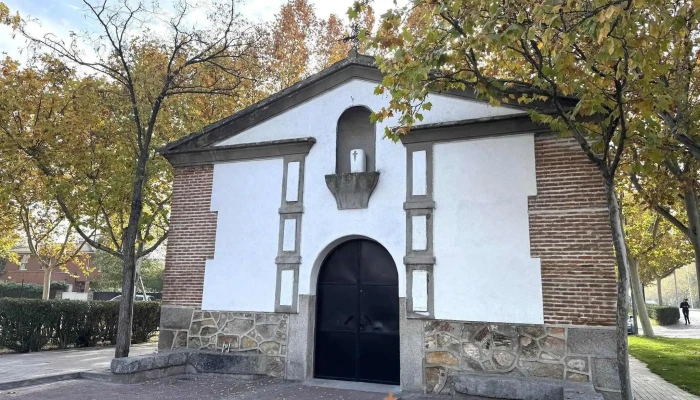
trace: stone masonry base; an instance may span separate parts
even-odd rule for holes
[[[264,357],[267,365],[273,366],[266,374],[272,377],[286,378],[286,367],[287,345],[289,318],[288,314],[264,313],[215,312],[196,310],[192,308],[164,306],[161,312],[161,327],[158,349],[163,350],[175,350],[179,349],[200,350],[242,354]]]
[[[616,364],[616,344],[614,327],[604,327],[480,323],[413,319],[402,325],[402,371],[417,370],[416,382],[405,382],[402,372],[402,386],[421,388],[427,393],[446,394],[453,390],[456,379],[461,376],[476,374],[545,378],[592,384],[606,400],[620,399],[620,388]],[[310,355],[314,348],[311,335],[307,346],[299,346],[297,342],[306,342],[307,335],[290,346],[290,325],[295,325],[295,335],[308,331],[312,335],[313,307],[309,306],[307,312],[297,314],[267,313],[217,312],[202,311],[187,307],[162,306],[159,350],[188,350],[232,353],[265,359],[266,375],[287,379],[302,380],[311,378]],[[288,371],[290,365],[299,367]],[[409,325],[418,329],[408,329]]]
[[[548,378],[578,382],[590,382],[606,400],[620,398],[620,388],[616,364],[616,344],[614,328],[478,323],[467,323],[433,320],[424,322],[424,379],[427,393],[450,393],[457,377],[472,374],[491,374],[526,377]]]

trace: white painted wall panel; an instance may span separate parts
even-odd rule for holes
[[[284,221],[283,243],[282,250],[287,252],[290,251],[294,251],[296,245],[295,241],[296,229],[296,219],[285,219]]]
[[[427,215],[420,215],[411,217],[412,221],[412,250],[418,251],[422,251],[427,250]]]
[[[294,202],[298,201],[299,189],[300,166],[300,162],[289,162],[287,165],[287,173],[286,190],[285,197],[286,201],[290,202]]]
[[[352,106],[363,105],[374,111],[388,105],[389,95],[378,96],[373,93],[377,83],[358,79],[354,79],[272,118],[218,143],[215,145],[228,145],[294,138],[327,136],[335,138],[335,132],[338,119],[344,110]],[[424,124],[521,113],[521,110],[507,107],[493,107],[483,102],[468,100],[454,96],[434,94],[427,99],[433,104],[431,111],[423,111]],[[378,140],[383,137],[384,127],[397,125],[397,118],[391,118],[378,125]]]
[[[436,144],[434,148],[434,196],[436,203],[434,218],[434,251],[437,261],[434,270],[435,317],[441,319],[519,323],[543,323],[540,261],[530,257],[528,210],[528,197],[536,194],[534,135],[523,135]]]
[[[359,236],[374,239],[386,247],[396,263],[399,275],[399,296],[406,296],[405,267],[402,262],[406,247],[405,240],[406,218],[403,206],[406,189],[406,151],[402,144],[383,139],[385,126],[396,126],[397,120],[393,118],[377,125],[376,168],[381,174],[378,184],[370,200],[369,208],[362,210],[338,210],[334,199],[325,184],[324,175],[335,172],[336,121],[347,108],[361,105],[376,111],[387,105],[388,97],[374,95],[375,82],[354,79],[217,144],[225,145],[314,136],[317,141],[305,160],[304,207],[301,249],[302,263],[300,267],[299,294],[314,294],[316,289],[314,285],[317,272],[314,268],[331,243],[342,237]],[[492,107],[483,103],[445,95],[432,95],[433,110],[424,113],[424,123],[430,123],[520,113],[520,110],[503,107]],[[272,241],[277,247],[279,218],[278,213],[281,185],[278,174],[283,170],[280,165],[278,172],[266,171],[256,175],[260,184],[267,188],[277,187],[278,193],[266,199],[265,208],[241,219],[248,223],[261,218],[277,221],[272,228],[246,237],[245,242]],[[260,293],[256,289],[255,297],[260,299],[251,302],[258,306],[266,295],[269,312],[274,302],[274,292]],[[225,257],[217,254],[221,266],[238,264],[232,251]],[[217,296],[206,292],[212,290],[222,293],[211,283],[205,286],[205,299],[212,299]],[[217,277],[230,281],[250,272],[246,269],[244,274],[223,274]],[[249,310],[250,308],[227,306],[231,310]],[[249,205],[254,199],[237,200]],[[250,264],[252,268],[261,268],[262,263]],[[275,278],[270,275],[269,284],[274,286]],[[269,258],[273,269],[275,253]],[[254,253],[262,251],[255,246],[251,246]],[[217,239],[217,253],[221,246]],[[222,223],[220,211],[219,230]],[[226,293],[230,297],[230,285]],[[237,283],[236,288],[245,286]],[[234,306],[240,303],[228,302]],[[247,193],[247,189],[238,193]]]
[[[281,270],[280,296],[280,305],[285,306],[293,306],[293,293],[294,271],[292,270]]]
[[[428,273],[424,270],[412,270],[412,289],[413,311],[416,312],[428,312]]]
[[[279,217],[278,210],[281,198],[283,165],[282,159],[272,159],[220,164],[215,165],[214,172],[211,209],[218,213],[215,252],[214,258],[206,262],[202,308],[206,310],[226,310],[270,312],[274,311],[277,268],[275,262],[278,247],[279,233]]]
[[[356,235],[374,239],[386,247],[396,263],[399,275],[399,296],[406,296],[406,282],[404,265],[406,217],[403,209],[406,187],[406,151],[402,144],[383,139],[385,126],[396,126],[397,120],[393,118],[377,124],[376,168],[381,174],[378,184],[370,200],[369,209],[338,211],[335,200],[325,184],[324,175],[335,172],[336,121],[346,109],[353,106],[364,106],[375,112],[388,104],[388,97],[373,94],[376,83],[357,79],[348,82],[217,144],[225,145],[314,136],[317,141],[305,160],[304,203],[299,290],[300,294],[314,294],[316,289],[314,285],[317,272],[314,268],[330,243],[342,237]],[[432,95],[429,100],[434,104],[432,110],[424,113],[424,124],[518,113],[523,111],[504,107],[492,107],[483,103],[445,95]]]
[[[425,150],[421,151],[416,151],[412,153],[412,178],[413,182],[412,193],[414,196],[427,195],[427,154]]]

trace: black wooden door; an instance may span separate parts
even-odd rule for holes
[[[320,270],[317,291],[317,308],[315,362],[315,378],[348,380],[392,384],[399,384],[399,328],[398,275],[394,262],[387,250],[377,243],[369,240],[354,240],[341,244],[328,255]]]

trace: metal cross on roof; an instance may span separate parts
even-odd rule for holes
[[[352,36],[351,34],[350,38],[352,42],[352,48],[356,50],[357,51],[359,51],[359,47],[360,41],[359,37],[360,29],[359,23],[355,22],[351,27],[352,31]]]

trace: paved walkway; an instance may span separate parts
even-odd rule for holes
[[[172,377],[135,384],[117,384],[85,380],[73,380],[0,392],[0,397],[4,400],[73,400],[77,398],[89,400],[113,400],[136,399],[163,400],[281,400],[382,400],[388,397],[389,393],[382,393],[309,386],[298,383],[265,378],[250,380],[233,379],[225,375],[186,375],[178,377]],[[417,395],[409,397],[412,400],[452,399],[450,397]]]
[[[16,353],[0,355],[0,385],[4,383],[79,372],[93,370],[103,370],[109,368],[111,361],[114,356],[114,347],[102,347],[98,348],[73,349],[69,350],[55,350],[21,354]],[[133,356],[153,353],[158,345],[154,343],[147,343],[132,346],[130,352]]]
[[[650,372],[647,365],[631,356],[629,357],[630,367],[630,371],[633,389],[636,400],[700,400],[700,398],[684,391],[672,384],[665,381],[657,375]]]
[[[282,399],[335,400],[383,400],[387,394],[344,389],[337,387],[320,387],[269,379],[246,380],[234,379],[228,376],[204,376],[188,375],[145,382],[132,385],[124,385],[86,380],[71,380],[23,388],[0,391],[0,399],[40,399],[73,400],[79,391],[81,399],[120,400],[126,398],[147,398],[151,400],[175,400],[197,398],[215,400],[241,399],[272,400]],[[0,384],[7,382],[92,370],[103,370],[108,368],[113,355],[114,347],[41,352],[26,354],[9,354],[0,356]],[[697,396],[692,395],[667,382],[649,371],[645,364],[630,356],[631,373],[636,400],[700,400]],[[149,354],[155,350],[155,344],[132,345],[131,355]],[[435,399],[436,396],[411,395],[412,399],[420,400]]]
[[[690,310],[690,318],[691,324],[686,326],[683,322],[683,317],[681,314],[681,319],[678,324],[669,326],[653,326],[654,333],[656,336],[676,338],[691,338],[700,339],[700,310]],[[640,335],[643,331],[641,325],[639,323]]]

